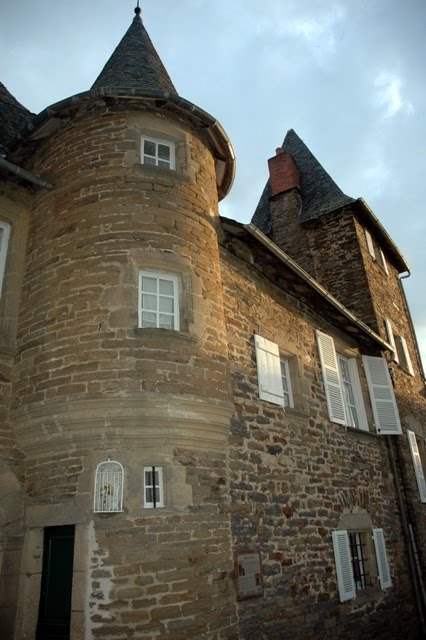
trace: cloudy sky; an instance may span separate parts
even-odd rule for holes
[[[414,274],[404,281],[425,363],[426,361],[426,251],[426,223],[424,213],[426,205],[426,1],[420,0],[141,0],[143,21],[179,93],[212,114],[221,122],[233,142],[237,157],[237,175],[232,192],[221,205],[221,214],[248,223],[267,179],[267,160],[281,143],[287,130],[293,127],[346,194],[365,198],[408,260]],[[1,0],[0,47],[0,78],[17,99],[34,113],[59,100],[89,88],[130,24],[136,0],[73,0],[67,3],[56,0]]]

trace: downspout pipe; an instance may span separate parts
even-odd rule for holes
[[[54,185],[29,171],[18,166],[12,163],[1,157],[0,158],[0,169],[3,169],[32,184],[40,188],[49,190],[53,189]]]

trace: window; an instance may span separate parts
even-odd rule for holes
[[[96,471],[95,481],[94,502],[94,511],[102,513],[109,512],[121,512],[123,509],[123,466],[118,462],[109,460],[99,464]]]
[[[290,363],[288,358],[280,357],[278,345],[260,336],[255,334],[255,346],[259,391],[259,395],[260,399],[288,408],[294,407],[294,402],[290,371]]]
[[[11,225],[8,223],[0,221],[0,297],[2,292],[6,261],[9,239],[10,235]]]
[[[407,371],[410,375],[414,376],[414,371],[406,340],[403,336],[397,335],[394,331],[393,326],[389,318],[384,318],[385,326],[389,344],[391,345],[393,352],[392,356],[393,360]]]
[[[179,303],[178,280],[177,276],[145,271],[139,272],[139,327],[144,328],[158,328],[174,330],[179,330]]]
[[[358,372],[357,359],[340,356],[336,352],[333,337],[316,330],[318,347],[329,417],[329,421],[348,426],[353,426],[363,430],[368,430],[368,424]],[[364,366],[377,433],[390,434],[401,434],[401,429],[398,411],[386,359],[372,356],[363,356],[362,361]]]
[[[338,530],[332,532],[333,546],[335,558],[339,592],[341,602],[356,598],[357,592],[364,591],[375,584],[377,574],[382,591],[392,586],[384,538],[383,529],[373,529],[356,531]]]
[[[426,483],[424,469],[426,468],[424,459],[425,455],[424,439],[418,437],[414,432],[407,430],[407,433],[411,455],[421,502],[426,504]]]
[[[141,156],[142,164],[144,164],[156,166],[174,170],[175,168],[175,144],[169,141],[150,138],[143,136],[141,144]]]
[[[288,358],[280,357],[281,374],[281,378],[283,390],[283,402],[285,408],[290,408],[294,406],[293,401],[292,389],[291,382],[289,364]]]
[[[385,256],[382,250],[373,240],[372,236],[369,231],[365,228],[365,234],[368,252],[375,261],[376,259],[379,265],[380,265],[387,275],[389,275],[389,272]]]
[[[162,467],[151,466],[153,467],[144,467],[144,504],[145,508],[159,508],[164,507],[163,482],[163,471]]]

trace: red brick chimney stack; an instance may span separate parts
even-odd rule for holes
[[[271,197],[275,196],[279,194],[294,188],[300,189],[299,180],[299,175],[297,167],[290,153],[285,151],[281,148],[276,148],[276,156],[268,160],[270,176],[271,192]]]

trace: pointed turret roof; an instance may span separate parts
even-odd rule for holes
[[[14,97],[0,81],[0,152],[6,152],[10,145],[17,136],[21,130],[27,126],[35,116],[14,98]]]
[[[300,219],[302,223],[319,217],[354,201],[354,199],[346,195],[338,186],[294,130],[290,129],[287,133],[281,149],[290,153],[297,166],[299,176],[302,207]],[[271,195],[270,181],[268,180],[253,217],[252,222],[260,229],[266,233],[270,233],[271,227],[271,220],[269,202]]]
[[[142,91],[155,91],[168,92],[177,95],[177,92],[144,26],[139,13],[137,12],[129,28],[90,90],[109,89],[136,89]]]

